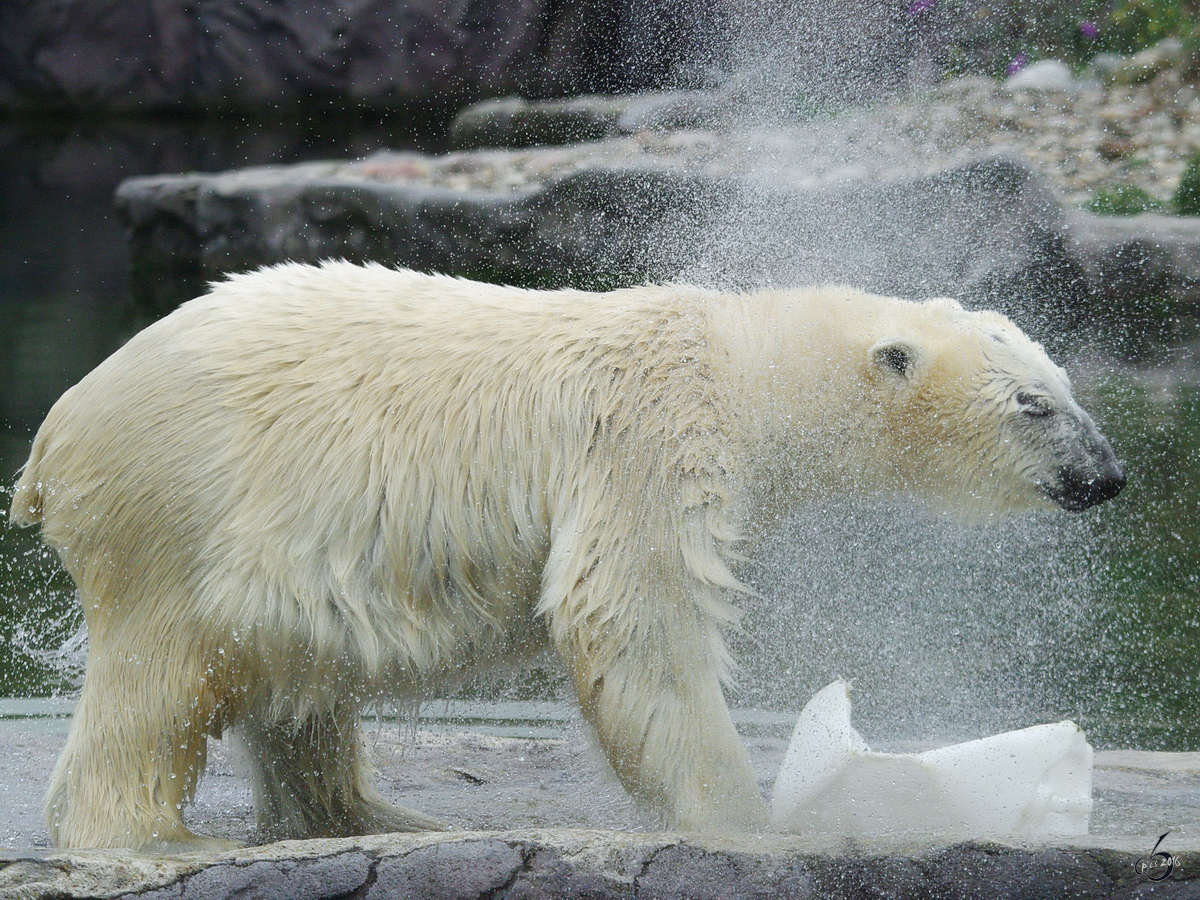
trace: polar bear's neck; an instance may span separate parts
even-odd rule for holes
[[[846,288],[816,288],[799,290],[714,297],[709,319],[713,374],[722,381],[744,425],[748,439],[741,478],[749,507],[761,524],[745,523],[751,534],[772,523],[797,501],[865,485],[861,476],[868,470],[863,436],[870,434],[869,411],[849,400],[860,395],[867,352],[878,329],[888,327],[881,319],[887,301]]]

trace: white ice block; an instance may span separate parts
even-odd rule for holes
[[[772,806],[772,821],[777,831],[863,837],[914,834],[941,834],[959,837],[1059,835],[1086,835],[1092,806],[1091,791],[1093,752],[1081,729],[1071,721],[1040,725],[917,754],[891,754],[872,751],[850,723],[851,706],[846,682],[837,681],[817,693],[802,710],[775,784]]]

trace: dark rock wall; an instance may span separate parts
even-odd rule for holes
[[[593,91],[635,90],[663,84],[683,59],[694,63],[701,47],[710,45],[717,15],[698,0],[23,0],[0,3],[0,109],[35,111],[74,106],[98,113],[222,108],[256,110],[324,100],[375,107],[426,100],[454,106],[477,98],[514,93],[534,97]]]

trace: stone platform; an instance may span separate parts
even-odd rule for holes
[[[11,859],[0,873],[0,897],[131,897],[191,900],[242,897],[318,900],[347,897],[416,900],[494,898],[789,898],[988,898],[992,897],[1099,898],[1168,897],[1186,900],[1200,896],[1199,855],[1195,850],[1171,852],[1171,873],[1157,883],[1138,871],[1138,860],[1151,856],[1098,847],[1019,847],[986,843],[892,849],[889,853],[852,846],[820,852],[787,838],[710,839],[684,835],[575,830],[550,830],[377,837],[284,843],[208,858],[155,859],[124,853],[29,854]]]
[[[456,829],[445,833],[284,842],[213,855],[155,858],[122,852],[55,852],[48,849],[40,816],[41,794],[66,731],[68,706],[0,701],[0,809],[0,899],[69,897],[223,898],[242,897],[318,898],[753,897],[835,898],[1076,897],[1085,898],[1200,897],[1200,753],[1099,752],[1096,761],[1091,835],[1079,838],[1014,842],[864,841],[788,836],[703,836],[661,833],[615,786],[589,748],[573,710],[562,704],[432,704],[412,727],[376,722],[367,732],[385,797],[450,821]],[[217,741],[188,822],[196,830],[254,843],[250,794],[230,747]],[[791,716],[743,709],[735,714],[766,793],[787,743]],[[1157,883],[1137,870],[1165,831],[1156,862],[1171,861],[1171,874]]]

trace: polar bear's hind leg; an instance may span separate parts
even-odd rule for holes
[[[87,677],[75,710],[67,742],[52,775],[46,802],[46,814],[52,842],[62,848],[127,848],[157,852],[221,851],[240,846],[235,842],[193,834],[183,825],[182,808],[192,797],[206,758],[207,740],[217,718],[215,697],[195,657],[184,653],[156,655],[138,651],[136,643],[120,639],[121,626],[92,630]]]
[[[389,804],[373,786],[375,772],[367,754],[357,709],[350,702],[338,701],[332,708],[297,718],[253,714],[237,724],[237,733],[250,755],[257,823],[262,837],[273,840],[324,837],[340,837],[376,833],[442,830],[447,826],[420,813]]]

